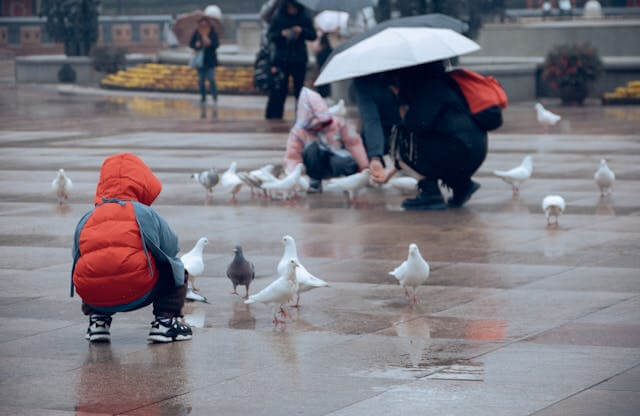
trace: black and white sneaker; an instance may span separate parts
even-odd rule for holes
[[[85,338],[86,339],[91,342],[110,342],[110,327],[112,320],[111,316],[103,315],[97,315],[91,314],[89,320],[89,326],[86,333]]]
[[[182,322],[178,317],[171,318],[157,317],[151,324],[151,328],[147,340],[154,342],[162,342],[164,343],[177,341],[188,340],[192,339],[192,331],[190,327]]]

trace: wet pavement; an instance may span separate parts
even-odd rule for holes
[[[234,159],[242,170],[280,161],[289,123],[261,121],[264,97],[222,97],[220,109],[205,108],[205,119],[200,119],[200,107],[189,97],[156,98],[83,94],[59,95],[55,87],[7,86],[0,93],[0,415],[124,414],[129,415],[293,414],[318,415],[440,414],[445,415],[638,415],[640,409],[640,107],[551,107],[566,118],[562,125],[547,132],[535,124],[531,103],[515,104],[507,111],[505,127],[491,136],[489,157],[476,176],[482,188],[464,209],[430,213],[402,212],[400,205],[404,196],[395,190],[368,188],[353,205],[337,193],[310,195],[297,202],[263,201],[243,190],[236,205],[221,193],[206,201],[203,190],[189,178],[189,173],[213,166],[222,170]],[[148,345],[145,340],[152,317],[149,308],[114,317],[111,345],[88,345],[83,338],[86,325],[78,298],[68,298],[71,237],[76,221],[89,209],[102,160],[112,153],[129,150],[139,154],[152,168],[165,185],[155,207],[180,235],[182,248],[189,249],[202,234],[212,240],[206,249],[206,272],[196,283],[211,302],[186,305],[187,320],[196,324],[194,340],[173,345]],[[282,250],[280,240],[283,234],[295,236],[303,264],[332,286],[303,294],[302,305],[285,327],[274,330],[268,306],[244,304],[230,293],[231,285],[224,275],[234,245],[240,244],[258,272],[251,292],[259,291],[273,279]],[[417,243],[432,267],[431,279],[419,291],[420,305],[409,306],[388,272],[405,259],[409,243]],[[513,200],[509,187],[489,174],[494,169],[515,166],[526,153],[534,155],[534,177],[523,186],[520,200]],[[543,196],[558,192],[568,203],[559,228],[548,228],[540,206]],[[59,209],[49,187],[56,170],[63,167],[75,182],[70,204]],[[618,177],[611,198],[601,199],[591,177],[604,156]]]

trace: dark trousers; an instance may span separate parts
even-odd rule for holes
[[[465,143],[455,138],[439,136],[433,137],[420,137],[414,134],[409,134],[401,128],[395,131],[395,154],[405,163],[428,180],[441,180],[448,186],[452,188],[463,186],[469,182],[472,176],[484,162],[487,152],[487,137],[486,133],[470,139]]]
[[[143,303],[123,312],[133,311],[147,306],[153,302],[153,312],[154,316],[166,317],[168,318],[181,316],[187,289],[187,276],[185,272],[185,285],[178,287],[175,286],[172,274],[170,273],[162,273],[148,298]],[[93,307],[83,302],[82,305],[82,312],[86,315],[96,314],[101,315],[112,315],[115,313],[102,311],[97,307]]]
[[[198,82],[199,90],[201,97],[201,101],[206,101],[206,81],[209,81],[211,94],[215,102],[218,96],[217,87],[215,79],[215,67],[208,68],[197,68],[198,78]]]
[[[285,76],[281,77],[281,81],[270,90],[266,110],[265,119],[283,119],[284,107],[289,88],[289,78],[293,77],[293,93],[297,100],[304,83],[306,72],[306,63],[296,64],[279,67],[278,69]]]
[[[424,179],[441,180],[448,186],[452,188],[465,185],[482,164],[486,158],[487,150],[487,139],[485,134],[484,140],[479,140],[470,147],[456,140],[444,138],[430,139],[424,140],[420,143],[415,170],[426,177]]]
[[[306,171],[310,178],[317,180],[327,179],[332,177],[347,176],[358,172],[358,166],[353,157],[346,155],[347,156],[338,155],[330,151],[326,146],[322,145],[318,142],[311,142],[305,148],[303,152],[303,161]]]

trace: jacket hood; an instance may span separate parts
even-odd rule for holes
[[[151,205],[160,193],[162,189],[162,185],[159,179],[155,176],[151,170],[140,158],[133,154],[129,153],[122,153],[106,158],[101,167],[100,178],[97,187],[94,202],[96,205],[103,202],[103,198],[110,199],[116,198],[122,200],[133,200],[146,205]]]
[[[296,123],[297,127],[311,130],[322,124],[329,126],[334,122],[333,115],[329,112],[329,108],[325,100],[316,92],[308,88],[303,87],[300,94],[296,118]]]

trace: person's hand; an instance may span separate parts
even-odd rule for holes
[[[290,30],[288,29],[283,29],[281,32],[281,34],[283,37],[288,39],[290,35],[288,34],[290,34]]]
[[[298,37],[302,31],[302,28],[299,26],[294,26],[292,29],[292,30],[295,34],[297,38]]]
[[[209,47],[211,45],[211,41],[209,37],[205,35],[203,36],[203,40],[205,47]]]
[[[374,158],[369,164],[370,174],[374,182],[379,183],[384,180],[386,173],[384,167],[382,163],[378,158]]]
[[[271,73],[273,74],[277,73],[277,67],[273,66],[272,68],[271,66]]]
[[[374,177],[374,182],[375,182],[381,185],[386,183],[395,175],[396,171],[395,169],[392,169],[388,170],[383,170],[383,171],[382,175],[380,175],[378,180],[377,181]]]
[[[401,105],[399,108],[399,113],[401,118],[404,119],[409,109],[409,106],[407,105]]]

